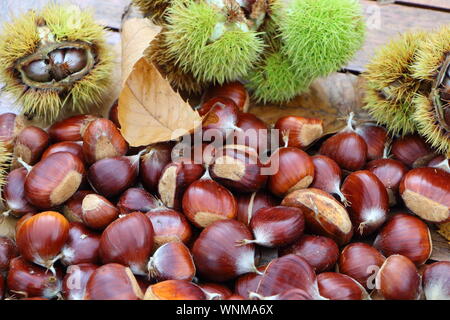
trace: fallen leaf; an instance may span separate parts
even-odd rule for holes
[[[337,132],[345,126],[344,118],[351,112],[355,112],[355,119],[365,121],[370,119],[362,108],[362,101],[361,78],[349,73],[333,73],[327,77],[318,79],[311,85],[308,92],[297,96],[290,101],[282,105],[276,104],[261,104],[251,103],[249,112],[253,113],[270,125],[274,124],[280,117],[291,115],[322,119],[324,126],[324,135]]]
[[[118,116],[121,127],[121,133],[130,145],[136,147],[175,139],[191,131],[201,122],[201,118],[181,96],[173,90],[168,81],[164,78],[153,64],[144,58],[144,52],[161,28],[153,24],[147,19],[130,19],[123,24],[122,39],[122,89],[119,99]]]

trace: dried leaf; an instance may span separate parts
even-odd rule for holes
[[[160,31],[160,27],[154,25],[147,19],[130,19],[123,24],[122,39],[123,56],[122,65],[122,80],[123,87],[119,98],[118,115],[121,126],[121,133],[131,146],[141,146],[175,139],[192,130],[200,123],[201,119],[197,112],[193,110],[189,104],[183,100],[181,96],[173,90],[169,83],[159,72],[155,66],[144,58],[143,53],[149,44]]]
[[[249,112],[253,113],[269,124],[274,124],[281,116],[293,115],[306,117],[319,118],[324,121],[324,135],[337,132],[345,126],[345,121],[340,119],[345,117],[352,111],[356,114],[356,119],[367,120],[369,119],[367,115],[362,109],[362,91],[360,87],[360,77],[346,73],[333,73],[330,76],[316,80],[311,86],[308,92],[298,96],[287,103],[282,105],[266,104],[267,105],[252,104]]]
[[[430,229],[430,232],[432,240],[433,246],[432,253],[430,259],[436,261],[450,261],[450,245],[449,241],[432,229]]]

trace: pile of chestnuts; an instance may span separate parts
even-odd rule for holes
[[[2,190],[4,214],[18,218],[14,239],[0,236],[0,297],[7,299],[53,299],[86,300],[121,299],[168,300],[175,299],[198,300],[218,299],[224,300],[265,299],[289,300],[406,299],[450,299],[450,262],[433,262],[430,258],[432,250],[430,228],[450,221],[450,172],[448,159],[437,155],[420,136],[390,137],[384,128],[371,123],[355,124],[351,116],[343,130],[331,136],[323,136],[322,120],[293,116],[282,117],[271,127],[254,115],[247,112],[248,95],[243,86],[237,82],[209,89],[197,110],[203,117],[200,144],[188,144],[180,153],[182,141],[165,142],[132,149],[121,135],[117,115],[117,105],[113,106],[108,119],[90,115],[74,116],[53,124],[46,130],[37,127],[21,125],[20,116],[0,114],[1,139],[12,147],[13,159]],[[227,142],[217,148],[206,136],[207,130],[215,130],[214,142]],[[266,138],[279,131],[278,142]],[[247,135],[252,129],[260,134]]]

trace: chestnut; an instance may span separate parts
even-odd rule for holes
[[[86,286],[89,279],[94,272],[99,266],[89,263],[83,263],[79,264],[70,265],[67,269],[67,271],[62,284],[62,292],[64,299],[69,300],[84,300],[86,290]]]
[[[444,223],[450,221],[450,173],[440,169],[425,167],[413,169],[406,174],[400,184],[399,192],[407,208],[424,220],[436,223]]]
[[[340,273],[330,272],[325,272],[318,275],[317,278],[319,289],[320,294],[326,298],[333,300],[368,300],[369,296],[364,287],[360,285],[357,281],[346,275]]]
[[[367,148],[367,160],[371,161],[372,160],[381,159],[384,155],[385,148],[389,141],[387,130],[383,127],[372,124],[364,124],[356,127],[355,132],[366,142]]]
[[[329,194],[321,190],[312,188],[294,191],[284,198],[281,205],[301,208],[306,220],[307,229],[317,234],[329,237],[335,241],[339,245],[343,245],[349,242],[353,234],[351,220],[344,206]]]
[[[0,274],[0,300],[3,300],[5,293],[5,280],[2,274]]]
[[[345,197],[342,193],[340,189],[341,182],[342,178],[342,172],[340,168],[336,162],[332,159],[326,156],[320,155],[316,155],[311,157],[314,167],[314,179],[310,187],[315,188],[322,190],[331,194],[337,195],[342,203],[346,206],[348,205],[347,199]]]
[[[70,141],[82,141],[82,135],[88,124],[98,117],[91,115],[76,115],[57,122],[50,126],[48,132],[53,142]]]
[[[142,189],[138,188],[128,188],[120,197],[117,206],[121,214],[126,214],[137,211],[144,213],[156,209],[161,205],[158,199],[146,191]]]
[[[149,275],[152,279],[156,279],[157,281],[172,280],[183,280],[192,281],[195,275],[196,270],[192,256],[188,248],[181,242],[177,241],[169,242],[159,247],[150,259],[148,263],[148,269]]]
[[[2,113],[0,116],[0,141],[2,141],[9,152],[13,151],[15,139],[26,126],[26,122],[27,122],[23,116],[12,113]]]
[[[83,222],[82,207],[82,202],[87,195],[89,194],[93,194],[95,192],[88,190],[79,190],[68,200],[64,203],[63,210],[64,216],[71,222]]]
[[[379,269],[386,259],[381,253],[372,246],[368,244],[359,242],[355,242],[347,245],[342,251],[339,257],[338,264],[338,268],[340,273],[348,275],[357,281],[367,289],[372,289],[376,286],[370,282],[371,278]]]
[[[317,276],[317,281],[319,285],[319,291],[321,295],[328,299],[333,300],[370,300],[369,294],[367,292],[357,281],[346,275],[341,273],[333,272],[323,272]]]
[[[19,253],[15,243],[12,239],[9,238],[4,236],[0,236],[0,273],[5,272],[9,269],[9,265],[11,260],[19,255]]]
[[[216,283],[203,283],[199,285],[206,295],[208,300],[229,300],[229,298],[233,296],[233,294],[231,290],[227,287],[223,285]],[[243,297],[241,297],[242,299],[243,301]],[[234,297],[233,300],[235,300]]]
[[[404,213],[399,213],[392,216],[380,230],[374,242],[374,247],[381,251],[386,256],[390,256],[394,254],[399,254],[407,257],[417,265],[420,265],[426,262],[430,257],[432,249],[432,243],[429,229],[425,223],[418,218]]]
[[[94,163],[88,170],[88,180],[93,189],[98,193],[108,198],[114,197],[119,195],[135,184],[138,175],[139,155],[132,156],[122,156],[102,159]]]
[[[241,296],[246,299],[249,299],[249,295],[257,290],[259,283],[266,268],[266,266],[262,266],[257,268],[259,272],[260,273],[249,273],[242,275],[235,280],[235,285],[234,287],[235,293]]]
[[[250,228],[254,236],[253,240],[245,239],[240,243],[244,244],[254,243],[261,246],[273,248],[288,245],[300,238],[303,234],[305,224],[302,210],[294,207],[276,206],[277,207],[265,208],[260,209],[251,217]]]
[[[120,132],[113,122],[107,119],[102,118],[91,121],[87,126],[83,134],[83,151],[87,162],[91,164],[103,159],[124,156],[128,150],[128,144],[122,136]]]
[[[68,152],[58,152],[47,157],[36,164],[29,172],[25,180],[25,195],[28,201],[33,205],[42,209],[48,209],[60,205],[70,198],[77,190],[81,183],[85,172],[84,164],[79,158]]]
[[[168,143],[159,143],[147,147],[146,151],[142,155],[140,160],[139,171],[139,178],[145,189],[151,192],[157,192],[158,188],[158,182],[161,176],[162,171],[167,164],[170,163],[171,159],[172,144]]]
[[[244,223],[249,226],[251,218],[256,211],[262,208],[266,208],[273,207],[279,205],[280,201],[272,195],[263,189],[258,191],[251,194],[236,194],[237,206],[237,220]]]
[[[241,130],[236,126],[239,112],[235,104],[232,100],[225,98],[219,98],[219,100],[212,105],[210,109],[205,115],[202,120],[202,133],[203,140],[208,141],[213,140],[217,138],[224,139],[235,130]]]
[[[148,287],[147,291],[145,293],[144,300],[206,300],[206,296],[202,289],[194,283],[184,280],[167,280],[155,284]]]
[[[118,100],[116,100],[111,107],[108,113],[108,119],[112,121],[116,126],[116,127],[120,129],[121,127],[118,117]]]
[[[296,190],[307,188],[312,182],[314,178],[314,165],[310,156],[302,150],[291,147],[284,147],[275,151],[271,156],[269,161],[271,167],[274,172],[268,179],[267,186],[268,190],[277,196],[281,197]]]
[[[43,129],[34,126],[30,126],[23,129],[17,137],[15,142],[13,155],[15,159],[20,158],[28,164],[33,165],[37,163],[41,157],[44,151],[49,144],[50,138],[48,134]],[[19,164],[13,162],[13,166],[17,168]]]
[[[47,148],[42,155],[42,159],[46,158],[52,154],[59,152],[68,152],[76,156],[84,162],[85,162],[84,157],[83,150],[81,145],[80,142],[72,141],[62,141],[64,142],[59,142],[52,145]]]
[[[20,217],[28,213],[35,213],[39,210],[37,208],[30,204],[25,195],[25,182],[28,172],[26,168],[18,168],[9,172],[6,178],[6,181],[2,191],[5,207],[16,217]]]
[[[168,207],[176,210],[181,208],[182,199],[182,195],[189,185],[203,176],[205,169],[203,165],[194,163],[189,159],[183,158],[168,164],[163,170],[158,185],[158,193],[162,202]]]
[[[84,223],[89,227],[95,229],[103,229],[105,228],[116,219],[117,219],[119,215],[119,211],[112,203],[102,196],[95,194],[88,194],[83,198],[81,206],[82,215],[82,219]]]
[[[192,236],[192,227],[184,216],[180,213],[174,210],[170,209],[165,209],[161,208],[156,210],[145,213],[150,220],[152,224],[154,231],[154,244],[156,248],[166,243],[173,241],[180,241],[184,243],[184,244],[188,244]]]
[[[215,97],[227,98],[232,100],[236,105],[240,112],[247,112],[249,105],[250,98],[248,93],[246,89],[243,84],[237,81],[233,81],[224,84],[211,86],[211,87],[207,89],[202,97],[203,104],[207,103],[211,99]],[[200,116],[206,113],[202,114],[199,109]],[[202,110],[207,109],[202,106]]]
[[[376,278],[376,285],[377,289],[385,299],[392,300],[418,300],[420,296],[421,288],[420,276],[413,262],[405,256],[394,254],[387,258],[378,272]]]
[[[435,153],[432,151],[430,147],[422,137],[416,134],[410,134],[403,137],[398,138],[393,141],[391,148],[391,152],[394,158],[402,162],[406,165],[413,168],[424,166],[433,158],[435,157]]]
[[[24,221],[19,227],[16,232],[16,241],[18,249],[22,257],[43,267],[53,270],[53,265],[60,257],[61,250],[68,238],[69,232],[69,223],[65,217],[57,212],[47,211],[35,215]]]
[[[353,117],[353,113],[351,113],[348,119],[347,126],[343,130],[324,141],[319,151],[320,154],[327,156],[333,159],[341,168],[349,171],[353,171],[362,169],[366,163],[368,150],[367,144],[361,136],[355,132],[352,123]]]
[[[233,191],[246,193],[251,192],[255,192],[264,186],[267,180],[267,175],[264,175],[262,171],[263,165],[258,158],[258,154],[255,149],[240,145],[227,145],[217,151],[215,156],[209,168],[209,172],[212,178],[221,184]]]
[[[337,262],[339,255],[339,249],[335,241],[327,237],[314,235],[303,235],[302,237],[290,245],[281,249],[280,252],[281,255],[294,254],[301,256],[314,268],[316,273],[319,273],[330,270]]]
[[[116,263],[110,263],[101,266],[93,272],[88,281],[86,287],[85,300],[138,300],[143,298],[143,294],[135,277],[129,268]]]
[[[104,264],[111,263],[119,263],[129,267],[134,274],[143,275],[147,275],[147,263],[154,245],[153,234],[154,234],[152,224],[148,218],[143,213],[135,212],[126,215],[111,223],[103,232],[101,236],[99,250],[100,256]]]
[[[280,143],[283,143],[283,140],[286,139],[287,144],[286,146],[292,147],[303,148],[307,147],[312,143],[317,140],[322,136],[323,132],[323,121],[319,119],[313,118],[308,118],[297,116],[285,116],[280,118],[279,118],[275,124],[274,128],[281,131],[286,137],[280,137]]]
[[[439,261],[426,266],[423,272],[422,276],[422,280],[424,295],[427,300],[450,300],[450,261]]]
[[[90,230],[80,222],[70,222],[69,229],[68,238],[61,251],[62,256],[61,261],[65,266],[75,265],[86,263],[96,264],[100,261],[99,254],[100,235]]]
[[[404,176],[408,171],[407,167],[401,162],[397,160],[393,159],[380,159],[371,161],[370,161],[365,168],[377,176],[386,188],[388,194],[390,207],[398,203],[399,191],[400,182]]]
[[[345,197],[349,203],[348,210],[355,230],[355,234],[362,236],[366,236],[372,233],[380,227],[385,222],[389,207],[389,201],[386,189],[376,175],[369,171],[365,170],[361,170],[352,173],[345,179],[342,185],[341,190]]]
[[[199,228],[203,228],[218,220],[225,219],[234,219],[237,214],[237,203],[232,193],[218,183],[208,178],[203,178],[192,183],[186,190],[183,196],[182,202],[183,212],[190,222]]]
[[[233,279],[240,275],[250,272],[258,272],[256,268],[254,259],[255,253],[255,249],[254,244],[238,245],[243,239],[252,239],[252,235],[249,229],[242,223],[235,220],[228,219],[226,220],[220,220],[215,222],[204,229],[194,243],[192,251],[195,264],[200,275],[209,280],[222,282]]]
[[[62,275],[61,270],[57,268],[54,274],[47,271],[47,269],[27,261],[21,257],[17,257],[11,260],[10,266],[7,277],[7,286],[10,293],[25,297],[39,297],[51,299],[55,297],[60,293],[62,284]]]
[[[267,150],[270,141],[270,137],[268,127],[266,123],[253,114],[249,113],[239,113],[238,118],[236,125],[240,130],[234,130],[231,144],[238,145],[242,145],[247,146],[255,150],[260,154],[264,154]]]
[[[441,155],[434,158],[426,165],[429,167],[431,167],[441,169],[449,173],[450,173],[450,159],[445,157]]]
[[[308,264],[306,260],[299,256],[294,254],[289,254],[274,260],[269,264],[264,273],[257,288],[256,294],[249,294],[250,298],[257,297],[261,297],[275,299],[280,295],[291,289],[302,289],[314,299],[325,299],[320,295],[316,275],[312,267]]]

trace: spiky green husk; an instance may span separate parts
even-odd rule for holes
[[[379,50],[371,61],[366,67],[367,71],[363,74],[368,86],[381,91],[391,100],[399,102],[410,102],[421,87],[421,82],[412,77],[412,67],[416,52],[427,36],[426,32],[408,32],[398,38],[393,40]]]
[[[450,156],[450,133],[440,126],[436,119],[438,118],[433,104],[430,98],[419,93],[414,100],[415,109],[412,118],[416,122],[418,131],[437,151]]]
[[[364,99],[365,107],[371,116],[380,124],[385,125],[391,134],[396,135],[403,135],[415,132],[415,124],[412,120],[412,103],[407,103],[397,102],[386,99],[386,97],[381,94],[379,90],[370,87],[366,87],[365,95]]]
[[[185,72],[191,72],[199,82],[214,82],[222,84],[227,81],[231,81],[246,75],[252,66],[256,63],[263,48],[263,42],[259,33],[248,29],[244,24],[235,24],[234,28],[225,22],[226,17],[217,9],[204,2],[178,1],[169,8],[167,17],[168,23],[166,37],[167,45],[170,52]],[[219,32],[218,26],[223,26],[227,28],[223,33]],[[222,35],[214,39],[218,33]]]
[[[165,23],[165,17],[167,12],[167,8],[171,5],[171,0],[132,0],[135,5],[138,6],[141,11],[145,16],[149,18],[156,24],[161,25]]]
[[[450,25],[446,25],[436,32],[429,35],[426,40],[416,53],[415,61],[416,61],[412,67],[413,75],[416,79],[423,80],[434,81],[438,75],[440,66],[443,64],[446,58],[450,53]]]
[[[278,1],[274,7],[274,18],[279,27],[283,44],[282,52],[291,60],[295,68],[305,74],[306,78],[325,76],[332,72],[336,71],[348,62],[362,45],[364,40],[365,28],[359,3],[355,0],[293,0],[288,2]]]
[[[274,52],[266,54],[267,55],[256,69],[252,70],[247,78],[248,82],[246,85],[252,92],[255,99],[259,102],[265,103],[269,101],[279,103],[286,102],[302,91],[305,91],[309,86],[312,80],[308,80],[295,74],[294,70],[291,66],[290,61],[279,52]]]
[[[409,32],[391,41],[377,52],[372,60],[366,67],[367,71],[363,75],[366,81],[365,85],[368,93],[365,101],[366,103],[365,107],[376,120],[385,125],[391,133],[398,134],[406,134],[415,132],[415,124],[412,117],[414,110],[413,100],[416,94],[421,91],[425,91],[430,89],[430,84],[427,84],[412,77],[412,69],[415,55],[418,49],[422,44],[427,35],[425,32]]]
[[[177,64],[172,55],[168,52],[168,48],[165,41],[165,33],[164,30],[157,35],[145,53],[146,58],[156,64],[161,73],[168,79],[173,87],[179,90],[189,93],[200,94],[206,87],[206,85],[200,83],[193,77],[192,73],[184,72]]]
[[[73,5],[63,5],[49,4],[39,13],[33,11],[27,12],[10,23],[6,23],[0,36],[0,78],[5,84],[4,90],[15,96],[18,102],[23,108],[24,113],[48,120],[52,120],[56,118],[64,107],[69,106],[75,111],[86,112],[90,106],[101,104],[104,91],[109,87],[113,63],[111,52],[105,41],[105,32],[104,28],[95,23],[91,13],[84,11]],[[46,44],[41,42],[43,35],[39,33],[38,26],[46,25],[52,36],[44,35],[49,39],[54,38],[53,42],[82,41],[90,44],[96,55],[96,63],[89,73],[80,80],[75,82],[72,87],[63,92],[60,90],[31,88],[24,84],[15,67],[18,60],[31,54]]]

